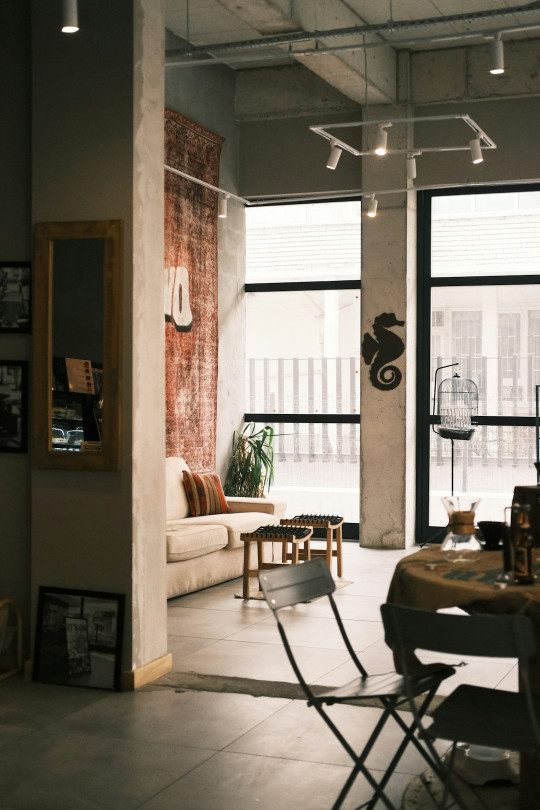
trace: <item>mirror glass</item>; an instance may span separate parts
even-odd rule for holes
[[[35,358],[35,449],[38,466],[98,469],[118,469],[120,456],[119,356],[122,228],[119,220],[81,223],[43,223],[36,226],[34,288],[35,308],[34,348]]]

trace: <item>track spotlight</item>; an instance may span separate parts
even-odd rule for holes
[[[227,211],[228,195],[222,196],[220,195],[218,199],[218,218],[227,218]]]
[[[371,194],[369,200],[369,204],[367,212],[367,217],[373,218],[376,216],[377,210],[378,202],[374,194]]]
[[[495,75],[504,73],[504,48],[500,33],[499,33],[491,40],[490,47],[490,58],[491,62],[490,73]]]
[[[469,147],[470,147],[472,163],[477,164],[483,162],[483,157],[480,140],[478,137],[469,141]]]
[[[334,170],[336,168],[342,153],[342,149],[341,149],[334,140],[331,144],[331,149],[326,166],[326,168]]]
[[[78,18],[78,0],[63,0],[63,18],[62,33],[74,33],[79,31]]]
[[[387,128],[392,126],[392,122],[387,122],[389,123],[380,124],[378,128],[378,132],[376,140],[375,145],[374,151],[376,155],[382,156],[386,155],[387,151]]]

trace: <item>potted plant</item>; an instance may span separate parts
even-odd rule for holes
[[[269,489],[274,477],[274,468],[273,464],[274,454],[272,444],[275,431],[268,425],[256,431],[255,423],[251,422],[246,424],[240,434],[234,433],[233,438],[232,452],[227,471],[224,487],[225,495],[230,496],[255,497],[265,497],[264,491]]]

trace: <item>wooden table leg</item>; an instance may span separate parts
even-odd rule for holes
[[[303,561],[307,561],[311,560],[311,555],[310,538],[309,538],[304,541],[303,555]]]
[[[298,564],[299,562],[299,543],[295,541],[294,540],[291,544],[291,564]]]
[[[339,577],[342,577],[343,570],[342,551],[342,523],[336,529],[336,541],[337,563],[337,572]]]
[[[244,540],[244,556],[243,579],[243,585],[242,594],[244,600],[249,599],[249,576],[250,556],[251,542]]]
[[[326,551],[326,561],[328,566],[331,572],[332,566],[332,561],[333,539],[333,531],[331,527],[328,527],[326,533],[326,544],[327,542]]]

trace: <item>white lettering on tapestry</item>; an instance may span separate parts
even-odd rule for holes
[[[181,331],[186,332],[191,330],[193,322],[189,299],[189,277],[187,268],[179,266],[164,269],[165,317],[166,321],[172,321],[177,331]]]

